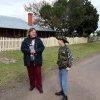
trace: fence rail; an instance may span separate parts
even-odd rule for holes
[[[19,50],[22,42],[23,40],[23,38],[6,38],[2,37],[1,39],[0,37],[0,51],[13,50]]]
[[[20,50],[21,44],[24,38],[10,38],[0,37],[0,51],[13,50]],[[58,42],[56,38],[52,37],[48,38],[41,38],[41,39],[46,47],[58,46]],[[83,43],[87,43],[88,41],[88,39],[86,38],[81,37],[83,38],[74,37],[76,38],[69,38],[68,36],[68,40],[70,44],[76,44]]]

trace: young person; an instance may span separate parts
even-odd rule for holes
[[[58,59],[57,63],[59,68],[59,79],[61,91],[60,92],[56,92],[55,95],[59,96],[62,95],[63,96],[62,100],[68,100],[67,94],[68,92],[68,72],[71,68],[73,60],[70,50],[66,44],[67,43],[69,43],[65,37],[63,36],[59,36],[58,38],[57,36],[58,42],[60,46],[58,53]]]

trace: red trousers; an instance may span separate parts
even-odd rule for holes
[[[33,64],[32,62],[30,67],[27,67],[29,79],[30,83],[30,87],[36,88],[35,87],[38,89],[42,89],[42,79],[41,70],[41,66],[34,66],[34,62]]]

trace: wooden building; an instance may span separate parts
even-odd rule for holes
[[[54,31],[51,29],[46,28],[38,25],[33,25],[33,18],[32,13],[29,13],[28,16],[28,23],[21,19],[13,17],[1,16],[0,17],[0,37],[6,37],[17,38],[26,37],[27,31],[30,27],[31,27],[35,28],[38,34],[38,36],[42,38],[43,37],[44,38],[48,37],[52,37],[55,36],[55,31]]]

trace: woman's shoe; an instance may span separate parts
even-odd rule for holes
[[[41,94],[43,93],[43,89],[38,89]]]
[[[30,87],[29,89],[30,91],[34,90],[35,87]]]

